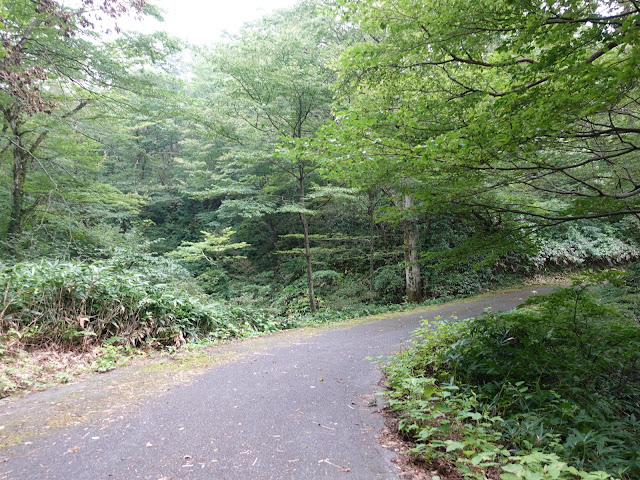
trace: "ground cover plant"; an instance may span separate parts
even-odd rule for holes
[[[435,328],[429,325],[417,332],[414,347],[400,354],[386,367],[391,405],[400,415],[399,430],[415,442],[412,452],[446,472],[449,468],[469,478],[532,479],[578,478],[589,479],[614,478],[635,479],[640,477],[640,448],[637,441],[640,436],[640,377],[637,367],[640,357],[640,327],[638,323],[638,275],[631,275],[622,283],[616,281],[617,274],[609,273],[576,281],[574,285],[547,296],[534,298],[515,310],[499,314],[489,313],[474,319],[457,322],[442,322]],[[606,280],[607,285],[593,286]]]

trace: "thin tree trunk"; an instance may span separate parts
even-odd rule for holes
[[[47,132],[42,132],[30,147],[23,145],[21,132],[19,130],[19,124],[15,118],[11,118],[9,121],[13,135],[13,159],[11,201],[11,213],[7,228],[7,234],[9,235],[21,233],[24,215],[27,210],[24,206],[26,176],[29,165],[30,158],[38,148],[47,135]]]
[[[300,213],[300,217],[302,222],[304,235],[304,242],[306,265],[308,285],[309,299],[311,311],[312,313],[316,313],[317,309],[315,296],[314,291],[313,277],[313,273],[311,259],[310,245],[308,229],[308,225],[307,218],[305,213]]]
[[[316,313],[317,309],[314,291],[313,276],[313,271],[311,259],[310,242],[309,238],[308,221],[305,213],[301,211],[300,217],[303,227],[304,244],[306,265],[308,285],[308,290],[311,312]],[[298,168],[299,173],[298,177],[300,193],[300,199],[301,205],[304,209],[305,204],[304,201],[305,190],[304,185],[304,167],[299,159]]]
[[[375,194],[372,189],[369,193],[369,201],[367,213],[369,218],[369,237],[370,241],[369,252],[369,288],[370,292],[375,292],[374,277],[375,264],[374,260],[375,246],[374,242],[375,236],[375,229],[374,206]]]

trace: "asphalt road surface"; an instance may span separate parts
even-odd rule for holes
[[[395,454],[377,443],[376,438],[384,424],[379,397],[381,374],[378,366],[365,358],[391,354],[406,345],[415,329],[421,326],[424,319],[476,316],[488,307],[495,311],[512,308],[536,291],[533,286],[522,290],[506,292],[384,318],[290,331],[213,348],[209,354],[224,358],[186,381],[168,380],[166,388],[155,387],[132,400],[114,399],[105,385],[88,380],[0,402],[0,430],[20,423],[22,431],[29,428],[27,411],[44,415],[66,403],[79,408],[91,404],[92,413],[75,422],[49,422],[37,435],[27,436],[20,444],[0,450],[0,479],[43,480],[149,479],[153,480],[186,479],[333,479],[356,480],[397,479],[399,471],[391,461]],[[120,384],[136,372],[131,367],[96,377],[109,378]],[[96,401],[96,391],[103,389],[103,400]]]

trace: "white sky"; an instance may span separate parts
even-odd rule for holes
[[[235,33],[245,22],[255,20],[274,10],[293,6],[297,0],[149,0],[164,11],[164,22],[160,23],[150,19],[139,22],[119,21],[123,28],[141,31],[147,33],[154,30],[164,30],[174,36],[180,37],[196,44],[209,44],[219,39],[224,31]]]

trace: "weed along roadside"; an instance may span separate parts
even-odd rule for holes
[[[325,309],[315,314],[302,314],[283,317],[272,312],[248,306],[240,308],[217,302],[208,302],[143,278],[139,275],[124,272],[105,265],[101,267],[69,262],[43,262],[36,265],[30,263],[17,264],[10,268],[0,269],[0,284],[4,285],[7,301],[2,314],[3,330],[0,347],[3,361],[0,367],[0,397],[69,381],[76,376],[91,371],[106,372],[124,364],[138,356],[155,355],[159,352],[171,353],[180,350],[197,349],[226,342],[308,325],[318,325],[358,318],[374,314],[382,315],[413,308],[409,304],[359,305],[337,311]],[[423,307],[443,303],[446,297],[423,303]],[[32,312],[39,312],[35,320]]]
[[[624,275],[616,271],[578,278],[573,285],[549,295],[537,297],[513,311],[486,314],[474,319],[430,325],[416,332],[413,346],[397,355],[384,367],[388,389],[389,403],[398,431],[413,442],[409,453],[416,471],[425,471],[435,479],[461,475],[465,478],[515,480],[525,478],[548,479],[599,479],[618,478],[628,480],[640,478],[638,458],[640,378],[634,366],[639,361],[640,329],[638,322],[638,272]]]
[[[65,384],[77,378],[84,379],[93,372],[104,373],[133,364],[151,369],[164,369],[179,368],[184,365],[196,367],[201,363],[207,364],[205,360],[214,347],[218,347],[228,342],[214,337],[195,338],[190,342],[178,347],[169,346],[158,348],[157,340],[153,339],[151,345],[144,344],[137,348],[130,346],[116,345],[117,338],[105,341],[103,346],[98,346],[88,349],[57,349],[53,347],[31,349],[21,345],[21,340],[30,338],[28,333],[15,339],[17,333],[11,333],[3,338],[6,342],[3,352],[3,357],[0,398],[18,394],[47,389],[59,384]],[[303,316],[283,322],[273,322],[272,329],[260,330],[257,326],[250,327],[245,325],[247,331],[233,340],[239,340],[258,337],[293,328],[302,329],[310,334],[317,328],[329,328],[337,322],[345,328],[363,322],[391,318],[399,312],[410,314],[415,311],[426,312],[437,309],[446,299],[441,299],[437,301],[427,302],[420,307],[406,305],[368,306],[356,310],[336,312],[324,311],[314,316]],[[474,300],[464,298],[448,303],[462,306]]]

